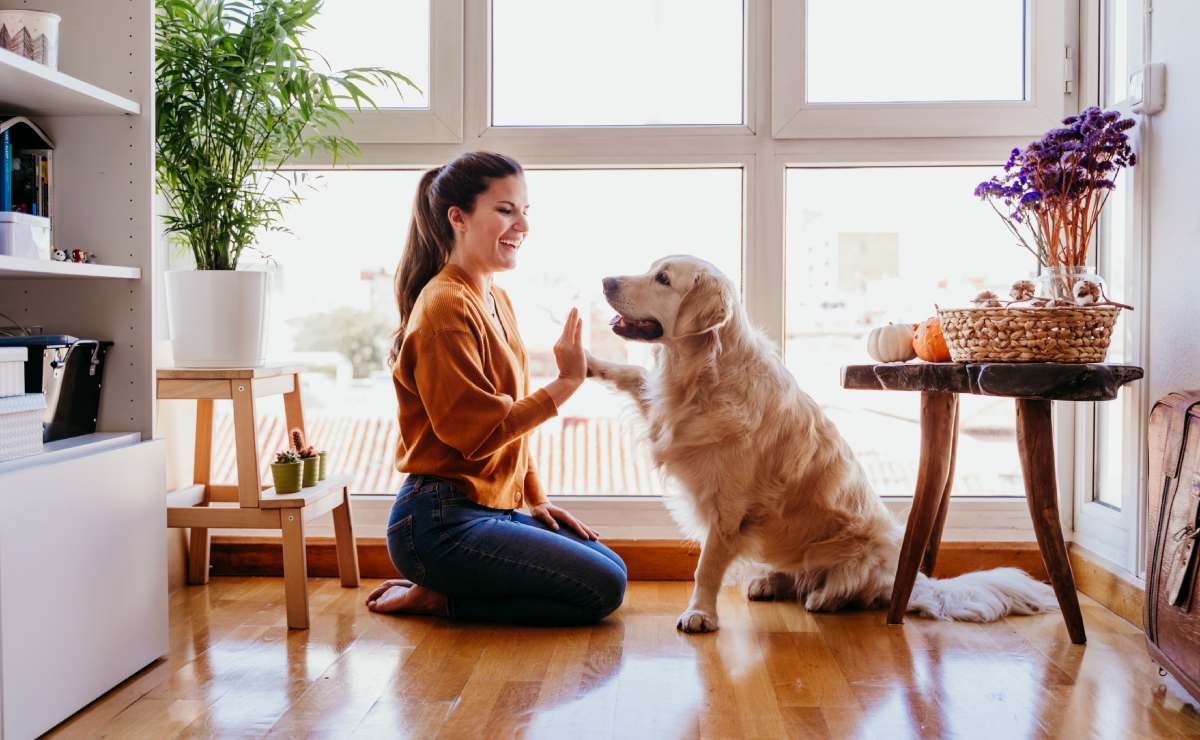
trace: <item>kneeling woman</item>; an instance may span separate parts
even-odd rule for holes
[[[554,350],[560,376],[545,386],[529,394],[527,357],[507,294],[491,283],[495,272],[516,268],[518,251],[528,231],[526,189],[521,165],[503,155],[474,151],[425,174],[420,181],[407,242],[395,282],[401,321],[390,359],[399,407],[400,440],[396,467],[408,475],[390,514],[387,543],[392,562],[409,581],[388,581],[370,594],[366,604],[372,611],[441,615],[461,619],[544,625],[587,624],[601,619],[621,605],[626,585],[626,566],[587,526],[546,500],[528,452],[527,435],[554,414],[585,380],[586,362],[581,340],[582,320],[573,308]],[[528,506],[529,516],[516,510]]]

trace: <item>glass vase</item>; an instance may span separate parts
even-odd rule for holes
[[[1107,285],[1091,266],[1077,267],[1056,266],[1043,268],[1036,281],[1037,297],[1066,302],[1075,305],[1090,305],[1101,302],[1107,294]],[[1100,294],[1096,295],[1086,287],[1080,286],[1080,296],[1076,292],[1076,288],[1081,280],[1099,286]]]

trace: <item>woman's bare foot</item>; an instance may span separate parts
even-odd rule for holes
[[[406,580],[395,579],[386,581],[370,593],[365,604],[370,611],[381,613],[401,613],[446,616],[448,612],[446,599],[442,594]]]

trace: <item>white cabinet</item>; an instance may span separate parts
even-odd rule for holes
[[[50,462],[20,467],[17,460],[0,467],[0,716],[4,738],[31,738],[43,733],[167,652],[166,533],[164,455],[162,440],[55,456]]]

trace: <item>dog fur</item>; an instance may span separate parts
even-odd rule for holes
[[[889,602],[903,533],[872,489],[856,457],[818,404],[802,391],[768,339],[750,325],[731,281],[712,265],[694,257],[678,256],[660,259],[643,275],[604,279],[605,298],[622,318],[613,331],[629,339],[657,342],[657,367],[653,372],[588,356],[588,373],[632,395],[649,425],[649,442],[656,465],[682,484],[682,495],[668,498],[672,513],[688,535],[703,543],[693,593],[676,626],[686,632],[706,632],[718,629],[717,596],[728,566],[738,557],[766,564],[771,571],[748,584],[750,599],[800,599],[807,610],[826,611],[848,606],[874,607]],[[1030,614],[1058,608],[1052,589],[1016,568],[1003,568],[940,580],[918,575],[908,611],[942,619],[991,622],[1009,613]]]

